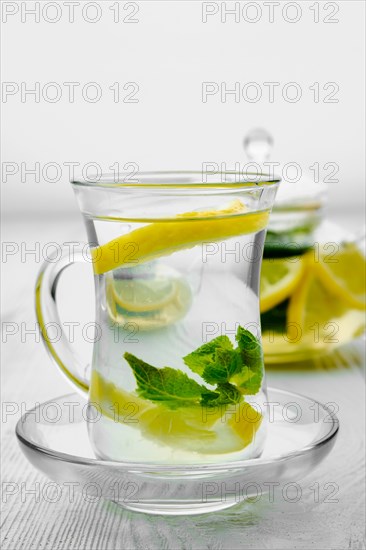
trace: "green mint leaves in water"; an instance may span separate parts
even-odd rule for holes
[[[164,404],[170,408],[175,408],[193,405],[199,405],[211,407],[239,403],[245,394],[256,394],[260,388],[263,376],[263,357],[261,343],[251,332],[239,326],[236,336],[237,345],[235,349],[228,336],[220,336],[203,345],[183,358],[184,363],[207,383],[216,387],[212,390],[190,378],[183,371],[169,367],[157,368],[152,366],[130,353],[125,353],[124,357],[130,365],[136,379],[138,395],[153,402]]]
[[[221,336],[209,342],[183,358],[186,365],[194,372],[198,374],[208,383],[213,385],[227,383],[234,384],[239,390],[241,394],[255,394],[259,389],[262,381],[263,373],[263,360],[261,344],[255,336],[249,331],[239,326],[236,336],[238,346],[235,350],[230,340],[227,336]]]
[[[125,353],[124,356],[133,371],[137,384],[137,392],[139,396],[150,400],[154,402],[162,402],[173,407],[192,405],[200,403],[202,396],[207,390],[205,386],[201,385],[181,371],[169,367],[157,368],[150,365],[140,359],[129,353]]]

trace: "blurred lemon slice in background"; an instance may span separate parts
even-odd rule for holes
[[[293,295],[290,301],[287,316],[287,323],[296,323],[301,330],[303,343],[306,341],[316,348],[339,345],[345,343],[362,334],[365,328],[365,314],[360,310],[350,308],[348,303],[340,298],[334,291],[333,285],[325,286],[323,281],[317,275],[316,270],[308,272],[301,286]]]
[[[299,258],[285,259],[263,260],[262,266],[260,286],[260,308],[261,312],[265,312],[271,309],[289,297],[298,285],[303,275],[304,269],[304,263],[303,258]]]
[[[339,251],[330,254],[324,245],[320,250],[319,258],[314,250],[305,253],[301,258],[302,268],[297,272],[288,270],[291,263],[287,258],[263,261],[263,266],[261,286],[261,306],[263,334],[263,346],[267,362],[288,362],[294,360],[303,360],[319,353],[329,351],[362,335],[366,327],[365,313],[366,303],[365,291],[366,267],[365,257],[355,244],[348,243],[340,245]]]
[[[318,276],[324,285],[335,294],[337,295],[352,307],[363,309],[366,307],[366,289],[365,285],[366,275],[366,263],[364,257],[355,244],[349,243],[344,245],[332,257],[324,246],[321,250],[320,261],[315,265]]]

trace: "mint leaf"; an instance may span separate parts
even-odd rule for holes
[[[263,360],[262,347],[260,342],[250,331],[243,328],[239,326],[237,332],[236,339],[246,365],[253,369],[262,368],[263,366]]]
[[[236,385],[239,389],[242,394],[254,395],[259,391],[261,384],[262,378],[262,374],[258,372],[255,372],[248,367],[244,366],[241,372],[233,376],[230,380],[231,383]]]
[[[230,381],[238,386],[241,392],[247,394],[254,394],[259,391],[263,377],[264,366],[263,361],[263,354],[261,344],[257,338],[249,331],[239,326],[236,337],[238,343],[238,347],[242,359],[243,367],[241,371],[233,376]]]
[[[173,369],[169,367],[159,368],[154,367],[133,355],[125,352],[124,357],[129,364],[135,376],[137,384],[137,392],[140,396],[148,399],[152,401],[179,402],[182,404],[197,404],[200,402],[202,391],[206,389],[195,381],[191,379],[182,371]]]
[[[169,367],[157,368],[150,365],[130,353],[125,353],[124,357],[129,364],[136,378],[138,395],[154,402],[161,402],[173,409],[180,406],[199,405],[201,401],[201,397],[203,393],[207,395],[211,393],[216,397],[216,393],[211,391],[204,386],[199,384],[181,371],[173,369]]]
[[[237,373],[241,371],[243,365],[240,353],[233,349],[217,348],[214,355],[213,361],[205,367],[202,373],[202,378],[207,382],[214,385],[227,382]]]
[[[203,345],[196,350],[185,356],[183,360],[188,367],[194,372],[202,376],[205,367],[211,364],[215,361],[215,355],[217,348],[221,348],[229,350],[232,350],[233,348],[232,344],[228,336],[224,335],[218,337],[207,343]]]
[[[242,400],[242,395],[240,391],[233,385],[227,382],[218,385],[214,392],[210,392],[210,394],[203,394],[201,405],[211,407],[238,403]]]
[[[213,385],[220,384],[229,383],[237,385],[242,394],[256,394],[260,388],[263,376],[263,363],[262,348],[258,339],[249,331],[239,326],[236,337],[238,346],[235,350],[230,340],[226,335],[217,337],[183,358],[184,362],[192,371],[197,373],[208,383]]]

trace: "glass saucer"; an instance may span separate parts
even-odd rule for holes
[[[77,394],[62,396],[39,405],[21,417],[16,426],[16,432],[22,451],[31,463],[48,477],[60,484],[73,484],[74,489],[81,491],[87,502],[104,498],[131,510],[154,514],[176,515],[205,513],[228,508],[248,498],[255,498],[270,491],[276,485],[299,481],[324,459],[333,447],[339,426],[338,418],[325,406],[309,398],[294,393],[269,388],[268,393],[268,433],[264,450],[260,458],[224,463],[189,465],[165,465],[159,464],[103,461],[95,458],[88,439],[87,426],[87,405],[85,400]]]

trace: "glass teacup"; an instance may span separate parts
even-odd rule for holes
[[[89,402],[88,426],[90,439],[97,457],[108,460],[178,464],[207,463],[258,457],[263,449],[266,431],[266,391],[260,325],[259,292],[260,269],[266,229],[279,182],[277,178],[260,175],[227,173],[218,175],[198,172],[138,173],[133,183],[123,173],[117,178],[105,176],[94,181],[76,180],[72,184],[86,224],[94,272],[96,299],[96,325],[100,334],[94,345],[90,381],[87,375],[88,369],[76,357],[64,336],[56,343],[51,343],[44,328],[50,323],[59,322],[55,298],[55,290],[60,272],[74,261],[85,261],[81,250],[70,259],[69,248],[58,262],[43,265],[37,284],[37,315],[48,351],[64,373],[83,393],[87,393]]]

